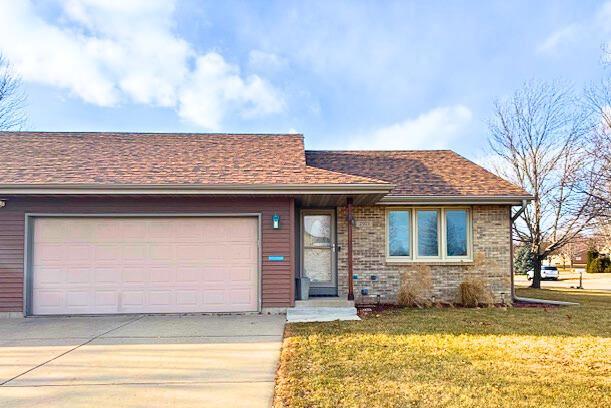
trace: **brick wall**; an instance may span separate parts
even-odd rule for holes
[[[379,206],[353,207],[356,225],[353,229],[353,271],[358,277],[354,282],[354,291],[357,304],[376,300],[377,294],[384,303],[396,302],[396,296],[401,280],[401,274],[405,272],[408,279],[413,278],[419,269],[426,268],[430,273],[432,284],[432,294],[438,302],[458,302],[458,286],[466,277],[475,276],[484,278],[494,295],[496,302],[509,302],[511,297],[510,253],[509,225],[510,221],[508,206],[472,206],[474,262],[467,262],[460,264],[450,262],[438,263],[407,263],[401,264],[387,263],[385,258],[385,207]],[[341,247],[338,258],[338,287],[340,296],[346,296],[348,280],[347,267],[347,237],[346,208],[338,208],[338,243]],[[369,297],[365,298],[360,294],[363,288],[369,288]],[[371,281],[371,275],[377,275],[379,281]]]

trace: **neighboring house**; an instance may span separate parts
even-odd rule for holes
[[[587,254],[589,250],[593,248],[603,255],[607,255],[611,253],[611,248],[606,246],[603,238],[598,236],[579,236],[559,250],[549,256],[545,262],[545,264],[556,266],[560,268],[564,268],[585,269],[587,262]]]
[[[0,229],[0,313],[20,315],[182,312],[235,312],[283,310],[295,304],[297,278],[304,275],[312,280],[310,295],[356,297],[357,303],[379,298],[382,302],[394,302],[403,272],[408,276],[424,267],[430,269],[433,294],[438,301],[455,301],[459,284],[468,276],[482,277],[489,284],[497,300],[510,301],[511,285],[510,210],[532,198],[528,193],[451,151],[305,151],[302,135],[74,133],[0,132]]]

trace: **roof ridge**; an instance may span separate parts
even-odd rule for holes
[[[0,131],[0,135],[67,135],[65,136],[78,134],[83,135],[133,135],[140,136],[147,135],[170,136],[245,136],[268,137],[280,136],[287,137],[304,138],[303,133],[237,133],[215,132],[137,132],[115,131]]]
[[[310,149],[306,149],[306,152],[321,153],[357,153],[361,152],[366,153],[370,152],[375,153],[382,153],[405,152],[449,152],[456,153],[450,149],[416,149],[396,150],[398,149],[392,150],[381,150],[383,149],[373,150],[360,149],[356,150],[326,150]]]

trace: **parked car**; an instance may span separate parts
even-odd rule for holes
[[[559,272],[556,266],[542,266],[541,271],[541,279],[544,280],[558,280],[559,278]],[[529,281],[533,279],[534,275],[534,270],[529,270],[527,273],[527,278]]]

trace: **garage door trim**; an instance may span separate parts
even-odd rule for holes
[[[166,213],[25,213],[24,256],[24,277],[23,300],[23,308],[25,316],[32,316],[33,288],[32,247],[34,218],[174,218],[178,217],[185,218],[201,218],[205,217],[236,218],[246,218],[250,217],[257,218],[257,247],[258,251],[257,258],[257,311],[261,312],[262,306],[262,213],[174,213],[170,212]]]

